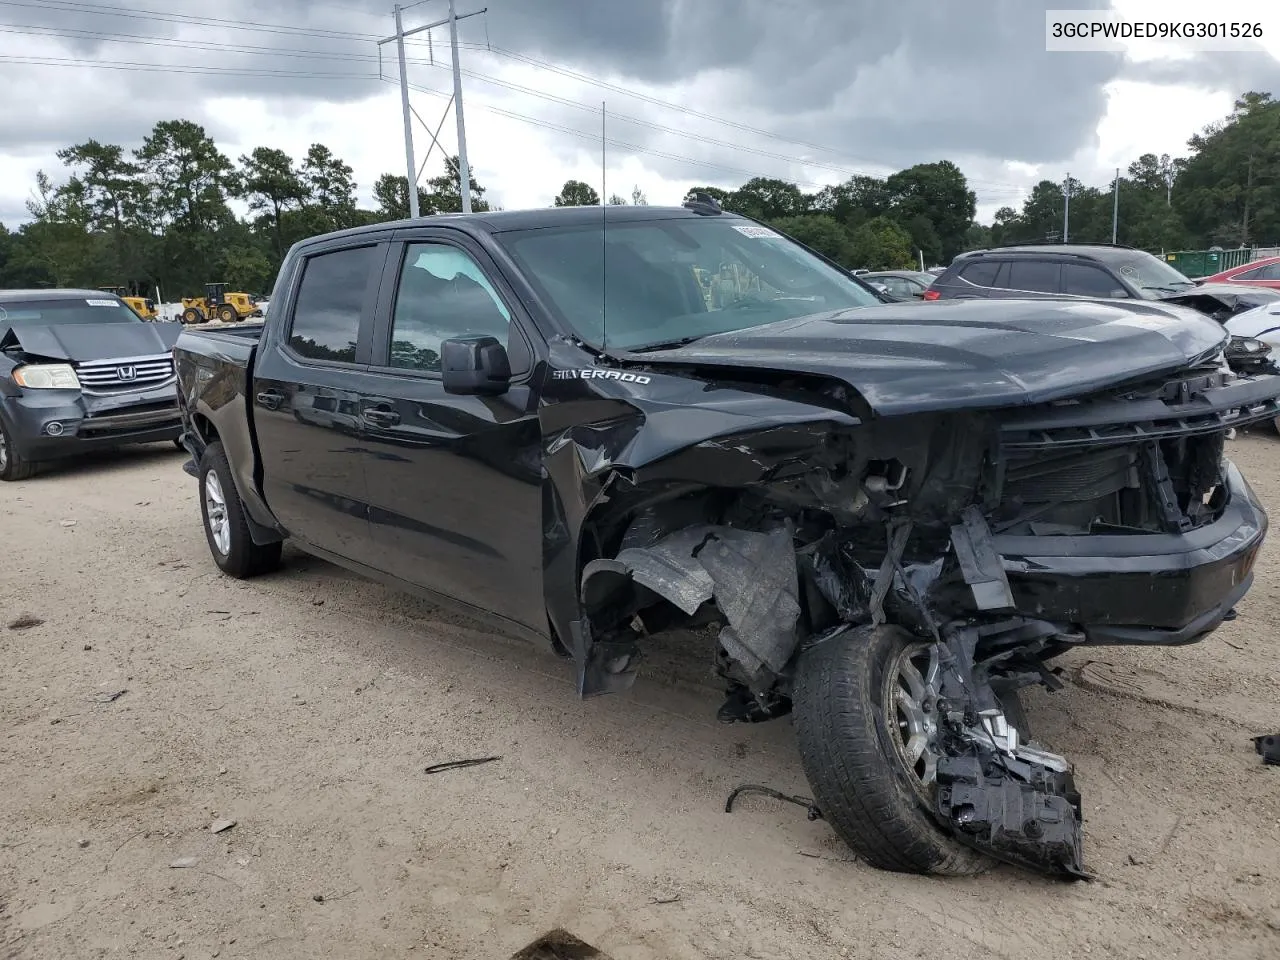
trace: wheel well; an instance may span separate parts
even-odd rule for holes
[[[217,429],[205,414],[196,413],[192,415],[192,424],[200,437],[206,446],[220,439]]]

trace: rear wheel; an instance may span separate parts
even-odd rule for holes
[[[240,579],[246,579],[272,570],[279,564],[282,552],[282,542],[260,545],[253,542],[244,509],[233,482],[229,464],[221,443],[215,441],[206,448],[199,467],[199,490],[202,515],[207,540],[215,562],[223,572]]]
[[[877,868],[898,872],[947,875],[973,875],[989,870],[993,861],[947,835],[932,814],[936,790],[937,732],[936,726],[939,662],[934,646],[895,626],[854,628],[806,650],[799,660],[793,696],[793,716],[802,764],[824,819],[856,853]]]
[[[27,460],[20,455],[6,425],[0,419],[0,481],[20,481],[28,478],[34,474],[36,468],[34,463]]]

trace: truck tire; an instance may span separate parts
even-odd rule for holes
[[[203,323],[205,319],[202,312],[194,308],[186,308],[181,315],[181,322],[185,324],[196,324]]]
[[[36,465],[22,457],[19,453],[8,428],[0,418],[0,481],[19,481],[27,479],[33,475],[36,469]]]
[[[229,305],[224,305],[218,308],[217,316],[219,321],[225,323],[233,323],[238,321],[239,317],[235,308]]]
[[[799,659],[793,692],[793,720],[803,766],[822,816],[852,849],[875,868],[896,872],[956,876],[981,874],[995,865],[989,858],[948,836],[932,814],[931,805],[936,783],[929,785],[928,750],[914,766],[909,763],[902,702],[897,692],[903,690],[914,707],[913,692],[904,677],[923,678],[928,671],[920,669],[931,645],[897,626],[852,628],[804,651]],[[918,688],[914,694],[922,704],[929,701],[927,682],[922,696]],[[915,710],[914,716],[928,721],[928,711]]]
[[[206,448],[199,466],[199,499],[206,538],[215,562],[223,572],[238,579],[247,579],[270,571],[279,565],[282,552],[282,542],[265,545],[255,544],[252,539],[244,509],[235,487],[230,467],[221,442],[215,441]]]

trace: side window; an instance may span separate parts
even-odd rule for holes
[[[967,282],[977,286],[990,287],[994,286],[999,263],[998,261],[984,260],[966,266],[961,273],[961,278]]]
[[[1263,279],[1264,271],[1268,268],[1262,267],[1257,267],[1235,275],[1229,279],[1236,281],[1242,281]]]
[[[1280,280],[1280,263],[1276,263],[1260,268],[1257,275],[1254,279],[1273,281]]]
[[[461,249],[441,243],[416,243],[407,246],[396,298],[392,324],[389,366],[431,372],[440,372],[440,345],[445,340],[457,337],[490,335],[509,348],[510,315],[493,286],[473,258]]]
[[[1062,292],[1069,295],[1096,298],[1118,298],[1128,296],[1126,292],[1119,282],[1114,279],[1105,271],[1099,268],[1082,264],[1062,264]]]
[[[362,311],[366,303],[368,282],[378,260],[378,246],[371,245],[315,255],[305,262],[287,345],[299,355],[310,359],[354,363]]]
[[[1007,287],[1013,291],[1020,291],[1046,293],[1059,293],[1060,263],[1029,260],[1016,260],[1011,262]]]

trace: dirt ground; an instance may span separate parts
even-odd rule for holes
[[[706,651],[674,641],[655,651],[633,693],[579,703],[565,664],[290,550],[282,572],[245,584],[220,576],[207,554],[192,481],[172,448],[152,447],[50,471],[27,483],[0,486],[0,953],[23,958],[507,958],[548,931],[561,927],[616,960],[723,958],[1270,958],[1280,957],[1280,768],[1263,766],[1250,737],[1280,730],[1280,552],[1269,548],[1239,618],[1191,649],[1102,649],[1068,657],[1066,689],[1026,697],[1037,737],[1074,760],[1086,807],[1086,859],[1098,881],[1063,885],[1007,868],[962,881],[884,874],[864,865],[800,808],[748,796],[726,815],[724,797],[744,780],[807,794],[788,721],[748,727],[718,725]],[[1229,445],[1263,499],[1280,509],[1280,438],[1261,431]],[[428,775],[427,764],[491,754],[500,761]],[[4,626],[20,616],[44,621],[21,630]],[[226,817],[236,826],[214,835],[210,823]]]

